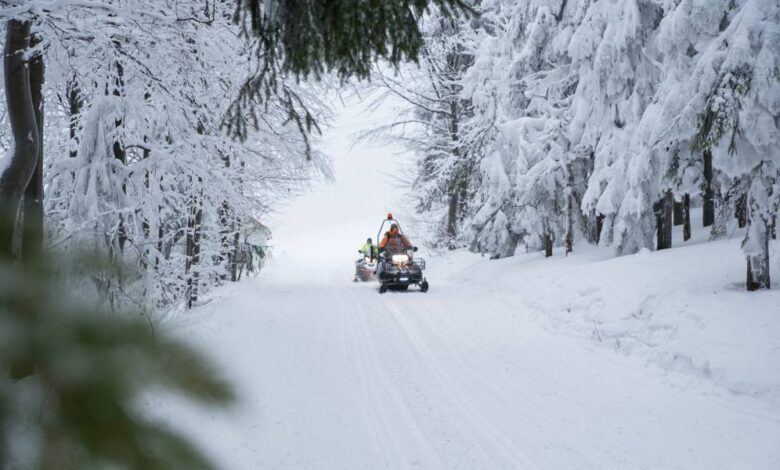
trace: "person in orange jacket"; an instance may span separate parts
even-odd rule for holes
[[[412,248],[412,245],[408,238],[401,233],[397,224],[392,223],[389,232],[386,232],[379,244],[380,251],[385,250],[391,255],[404,253],[407,250]]]

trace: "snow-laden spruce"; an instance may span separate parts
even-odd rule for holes
[[[428,40],[433,45],[445,35],[449,44],[460,48],[473,64],[447,77],[468,107],[455,127],[459,152],[443,152],[412,146],[422,162],[445,161],[448,168],[466,164],[472,170],[459,208],[457,232],[446,231],[448,238],[495,257],[511,256],[519,246],[552,254],[554,245],[570,251],[577,239],[613,246],[618,255],[671,246],[672,219],[685,225],[684,240],[690,238],[691,206],[702,208],[704,226],[712,226],[712,238],[723,236],[730,225],[747,226],[743,247],[749,263],[748,288],[769,287],[768,240],[774,236],[778,205],[780,109],[779,6],[774,0],[682,0],[674,2],[645,0],[522,2],[486,0],[476,4],[480,14],[445,32],[434,32]],[[456,196],[452,184],[421,208],[446,221],[443,202]],[[431,117],[422,126],[431,126],[426,137],[438,136]],[[424,85],[429,77],[416,77]]]

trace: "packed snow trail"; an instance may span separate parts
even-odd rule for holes
[[[376,284],[350,283],[352,268],[313,249],[278,257],[263,276],[231,287],[212,302],[173,323],[182,333],[214,355],[237,387],[242,401],[234,411],[205,414],[168,407],[169,419],[185,425],[225,469],[627,469],[775,469],[779,463],[776,443],[780,428],[779,417],[750,412],[744,398],[703,395],[675,383],[663,383],[626,357],[596,354],[570,338],[553,334],[531,321],[527,314],[487,296],[476,286],[448,283],[430,267],[431,291],[377,294]],[[327,233],[307,234],[321,240]]]

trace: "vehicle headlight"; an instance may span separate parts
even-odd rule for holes
[[[407,263],[409,260],[409,256],[404,254],[400,254],[402,255],[393,255],[392,258],[392,262],[396,264],[400,264]]]

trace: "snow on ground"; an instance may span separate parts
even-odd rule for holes
[[[653,253],[648,251],[613,259],[611,250],[580,245],[575,253],[566,258],[560,255],[548,260],[535,253],[487,263],[467,255],[456,256],[447,261],[456,267],[451,275],[453,282],[475,280],[484,294],[529,312],[534,321],[554,332],[560,332],[622,355],[640,358],[643,366],[653,366],[648,373],[676,372],[674,382],[685,376],[684,387],[715,384],[731,393],[753,396],[776,413],[780,405],[780,290],[744,292],[745,260],[739,248],[739,236],[731,240],[693,244]],[[780,268],[780,244],[773,242],[773,270]]]
[[[376,293],[376,285],[351,283],[351,266],[336,258],[309,265],[306,257],[278,257],[262,276],[220,292],[221,297],[169,325],[212,354],[237,386],[242,402],[228,413],[194,411],[181,404],[166,404],[159,413],[191,432],[225,468],[393,469],[406,468],[445,469],[775,469],[780,467],[780,404],[777,399],[780,320],[777,315],[778,291],[747,295],[735,286],[741,272],[731,265],[739,243],[730,241],[608,260],[600,249],[544,261],[537,253],[494,262],[464,252],[429,259],[430,293]]]
[[[610,250],[577,245],[575,254],[544,259],[537,252],[495,262],[470,253],[419,254],[428,258],[431,291],[377,294],[376,285],[351,282],[355,252],[367,236],[374,236],[385,211],[394,209],[403,222],[413,215],[390,205],[394,192],[383,172],[395,173],[387,151],[363,147],[350,152],[340,143],[351,123],[340,128],[334,145],[338,183],[296,203],[277,225],[274,259],[260,277],[217,290],[211,302],[168,321],[165,325],[209,353],[237,388],[241,402],[227,411],[196,409],[184,401],[147,397],[149,407],[166,423],[185,430],[225,469],[584,469],[777,470],[780,463],[780,291],[745,293],[741,288],[744,269],[737,233],[731,240],[701,244],[707,233],[699,231],[688,247],[614,258]]]

